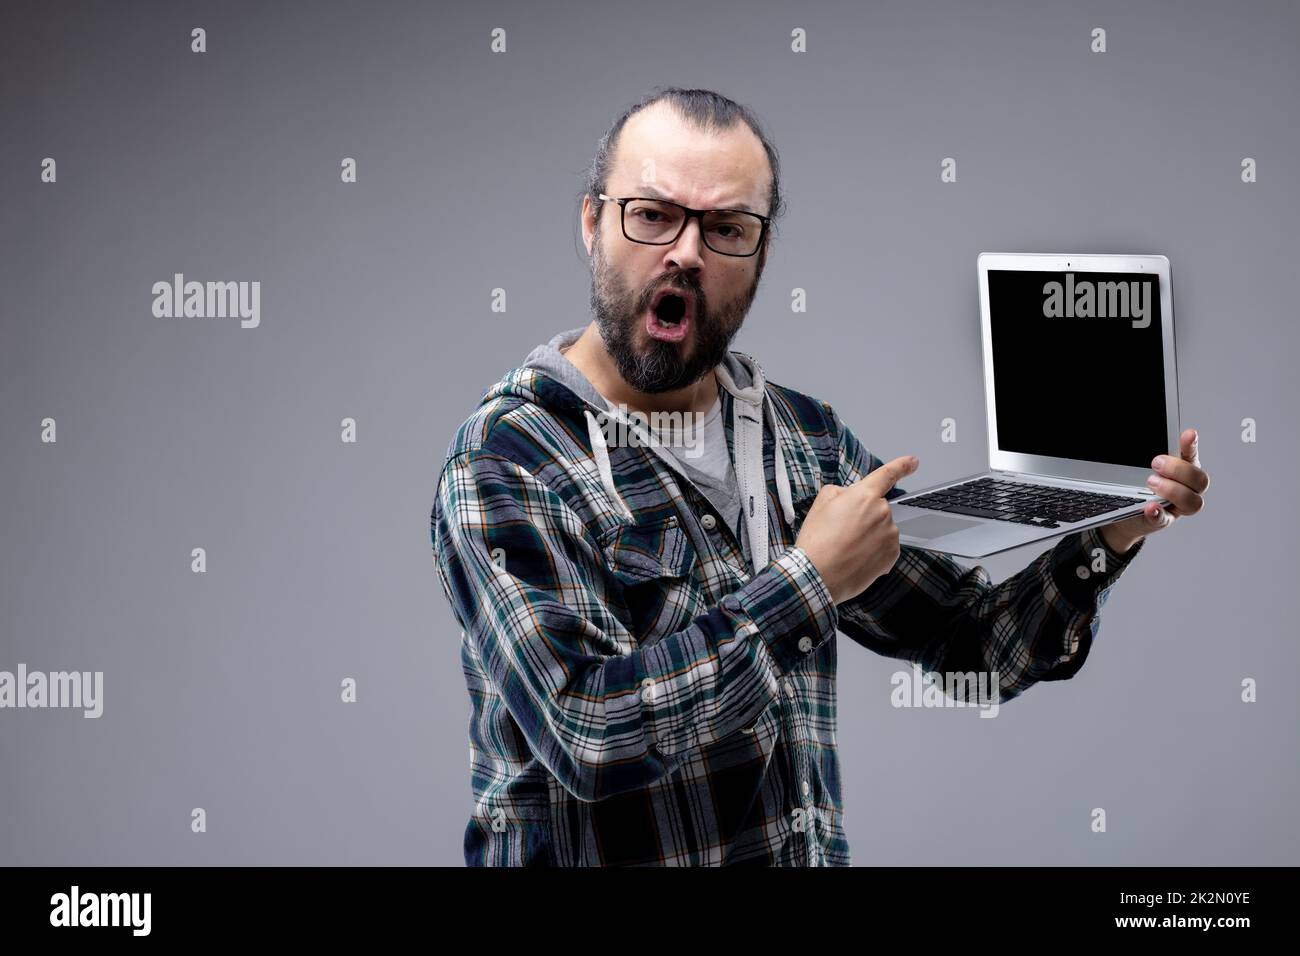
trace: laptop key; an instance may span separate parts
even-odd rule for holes
[[[935,510],[942,510],[946,507],[946,503],[931,500],[927,498],[918,498],[904,502],[909,506],[924,508]]]
[[[964,505],[952,505],[942,509],[948,513],[954,513],[985,518],[997,518],[1001,517],[999,512],[987,509],[972,507]]]

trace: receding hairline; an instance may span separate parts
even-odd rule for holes
[[[758,147],[758,154],[767,170],[767,180],[758,184],[759,193],[770,192],[773,170],[762,139],[742,116],[735,116],[729,124],[721,125],[713,116],[697,117],[685,111],[683,107],[672,99],[665,98],[652,103],[629,116],[619,131],[611,151],[611,160],[618,160],[627,130],[639,117],[659,113],[673,117],[686,127],[715,137],[738,129],[746,131],[754,144]],[[642,194],[650,197],[672,201],[681,201],[647,183],[638,183],[636,189]],[[765,214],[743,200],[731,202],[719,202],[718,207],[748,212],[757,215]]]

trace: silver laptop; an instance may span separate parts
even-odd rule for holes
[[[974,559],[1128,517],[1159,497],[1145,483],[1156,454],[1178,454],[1180,432],[1170,265],[1166,256],[1136,255],[982,253],[977,260],[980,301],[989,458],[988,471],[893,497],[890,502],[902,545]]]

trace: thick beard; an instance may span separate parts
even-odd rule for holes
[[[591,310],[605,347],[627,385],[640,392],[651,394],[673,391],[693,385],[724,360],[730,344],[740,328],[756,293],[761,271],[757,269],[753,282],[747,290],[715,311],[710,310],[698,280],[688,273],[676,273],[666,281],[637,294],[631,292],[622,278],[608,263],[603,254],[601,237],[598,231],[593,240]],[[694,327],[694,344],[688,359],[680,356],[681,345],[650,339],[644,351],[638,351],[637,338],[643,314],[656,293],[663,288],[675,288],[695,295],[695,311],[691,320]]]

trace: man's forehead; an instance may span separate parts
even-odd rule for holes
[[[646,195],[704,207],[729,207],[765,214],[770,175],[766,153],[751,129],[742,122],[727,130],[705,130],[693,126],[671,110],[650,108],[631,116],[620,135],[608,186],[621,195]]]
[[[636,182],[623,191],[625,194],[667,200],[689,206],[692,202],[699,203],[699,208],[723,208],[751,212],[762,216],[766,212],[761,208],[762,203],[740,198],[729,198],[749,195],[750,190],[721,187],[713,191],[702,191],[702,195],[719,197],[701,200],[691,199],[685,190],[676,191],[661,189],[650,183]]]

